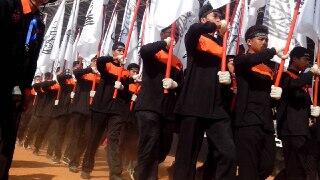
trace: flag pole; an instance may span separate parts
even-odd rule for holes
[[[296,23],[299,12],[300,4],[301,4],[301,0],[297,0],[296,5],[294,11],[293,18],[290,27],[290,29],[286,43],[285,49],[284,50],[284,54],[287,54],[289,50],[290,45],[293,35]],[[282,59],[280,64],[276,78],[276,80],[274,85],[277,87],[279,87],[280,82],[284,67],[285,59]]]
[[[171,26],[171,38],[169,50],[168,59],[166,66],[166,72],[165,76],[166,78],[170,78],[171,70],[172,59],[173,53],[174,44],[175,38],[176,26],[176,22],[174,22]],[[164,93],[166,94],[169,93],[168,89],[164,89]]]
[[[125,50],[123,56],[124,60],[127,56],[129,47],[132,33],[133,32],[134,24],[136,20],[140,6],[141,0],[138,0],[136,4],[136,6],[134,10],[134,15],[130,25],[128,37],[125,45]],[[124,68],[122,65],[118,72],[117,82],[121,80],[122,72],[124,69]],[[117,89],[114,89],[113,98],[114,100],[117,97],[118,91]]]
[[[313,106],[317,106],[318,104],[318,98],[319,82],[319,75],[315,75],[314,89],[313,96]],[[318,46],[317,59],[317,63],[319,66],[320,62],[320,39],[318,41]]]
[[[242,27],[243,23],[244,12],[245,8],[244,10],[245,4],[245,0],[241,0],[241,11],[239,23],[238,35],[237,39],[236,48],[236,54],[239,54],[240,46],[240,40]]]
[[[227,30],[224,35],[223,40],[223,54],[221,64],[221,71],[226,71],[226,63],[227,47],[227,43],[229,34],[229,30],[228,27],[229,29],[230,19],[229,21],[230,15],[230,3],[226,5],[226,9],[225,14],[226,12],[226,16],[225,18],[227,22],[227,27],[226,25]]]
[[[106,5],[103,5],[103,13],[102,28],[100,40],[98,47],[97,55],[96,53],[97,59],[100,55],[101,47],[102,43],[102,39],[104,36],[105,23],[106,11]],[[92,85],[91,87],[91,91],[95,91],[96,87],[96,76],[98,75],[94,74],[93,77]],[[93,102],[93,97],[90,96],[89,104],[91,105]]]

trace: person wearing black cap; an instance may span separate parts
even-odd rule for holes
[[[238,178],[241,180],[256,180],[265,179],[272,173],[275,157],[275,147],[274,126],[272,116],[272,98],[277,100],[281,98],[281,88],[272,86],[274,74],[273,70],[274,64],[271,60],[276,54],[280,58],[284,59],[288,58],[288,55],[283,55],[282,49],[268,48],[268,27],[261,25],[256,25],[249,28],[245,34],[245,39],[248,46],[248,50],[245,54],[236,56],[234,60],[236,78],[237,82],[237,96],[235,124],[235,141],[236,145],[239,170],[239,174]]]
[[[172,57],[171,71],[170,78],[165,78],[166,70],[166,66],[168,58],[168,52],[171,39],[171,27],[162,28],[160,35],[161,40],[141,46],[140,54],[143,61],[143,66],[141,88],[135,106],[135,114],[137,119],[139,135],[137,165],[135,169],[135,176],[137,180],[152,179],[157,179],[158,175],[158,166],[164,159],[169,152],[171,145],[173,133],[168,127],[170,125],[175,123],[175,117],[173,113],[175,103],[182,84],[183,74],[183,69],[181,61],[175,56]],[[175,41],[177,41],[180,33],[176,30]],[[168,90],[168,93],[164,94],[164,89]]]
[[[8,179],[8,172],[11,165],[19,121],[20,118],[15,118],[15,116],[19,117],[22,107],[14,107],[12,99],[12,91],[15,86],[20,86],[20,90],[23,97],[25,88],[30,88],[35,69],[33,69],[37,61],[29,62],[30,59],[34,60],[35,58],[27,58],[25,49],[25,45],[28,27],[35,14],[39,14],[38,7],[49,2],[45,0],[2,0],[0,3],[0,25],[1,23],[0,34],[3,36],[1,40],[4,44],[0,49],[2,66],[8,68],[16,70],[18,72],[13,74],[13,76],[8,76],[4,70],[0,72],[0,77],[8,77],[3,79],[1,88],[0,89],[0,113],[1,117],[0,124],[0,179]],[[40,41],[36,43],[40,46],[41,44],[43,33],[40,33],[38,37]],[[32,50],[33,54],[37,55],[38,53]],[[39,52],[40,48],[34,48]],[[38,26],[42,26],[40,21]]]
[[[115,42],[112,48],[112,56],[103,56],[98,58],[97,63],[97,69],[101,75],[101,79],[96,91],[91,109],[91,132],[87,148],[85,152],[82,167],[81,178],[89,178],[94,166],[96,152],[100,144],[104,132],[107,127],[107,160],[109,168],[109,179],[112,180],[120,179],[122,172],[122,159],[121,155],[123,142],[123,132],[125,125],[125,115],[129,113],[129,108],[126,103],[131,100],[128,91],[128,86],[127,82],[128,78],[128,73],[125,69],[122,72],[120,81],[117,80],[119,70],[122,65],[126,64],[126,60],[122,57],[126,46],[121,42]],[[118,89],[118,94],[116,98],[113,98],[114,89]]]
[[[213,152],[209,153],[212,157],[215,169],[210,178],[218,180],[227,179],[233,180],[236,175],[236,157],[235,146],[233,140],[231,126],[231,121],[228,114],[223,107],[223,102],[221,92],[221,84],[228,86],[231,82],[229,71],[221,72],[220,69],[221,60],[223,52],[222,41],[215,35],[221,31],[226,30],[224,20],[221,20],[221,14],[218,10],[214,10],[210,4],[206,4],[200,9],[199,16],[200,22],[191,25],[185,37],[185,42],[188,59],[185,77],[179,98],[174,111],[180,116],[181,121],[181,125],[175,163],[173,180],[182,180],[194,179],[195,175],[197,158],[203,139],[205,131],[210,148]]]
[[[312,162],[312,152],[315,147],[312,147],[312,142],[309,119],[311,116],[315,117],[319,117],[319,107],[313,107],[312,105],[311,98],[308,91],[308,86],[311,86],[312,82],[313,73],[318,71],[318,67],[313,67],[310,71],[303,73],[308,66],[311,59],[310,54],[306,48],[300,47],[295,47],[290,54],[290,61],[288,69],[284,74],[281,80],[281,86],[283,90],[282,97],[277,109],[277,130],[279,138],[282,139],[285,168],[282,174],[280,172],[277,178],[280,179],[281,174],[287,179],[292,180],[296,179],[298,180],[317,179],[316,165],[316,161]],[[309,110],[311,105],[311,111]]]
[[[73,125],[71,138],[68,146],[71,149],[67,152],[70,152],[69,156],[70,160],[69,165],[69,171],[74,172],[78,172],[78,167],[80,163],[80,158],[84,151],[86,150],[91,131],[90,130],[90,123],[91,125],[90,116],[90,99],[94,97],[96,91],[92,91],[92,85],[95,81],[98,85],[100,77],[98,72],[96,63],[97,58],[95,57],[91,59],[90,67],[83,68],[83,63],[82,61],[78,64],[74,66],[73,72],[76,79],[77,80],[76,87],[71,94],[72,101],[70,106],[71,120]]]

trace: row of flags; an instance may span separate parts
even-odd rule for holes
[[[115,31],[118,19],[117,7],[114,7],[112,15],[108,25],[104,25],[105,9],[108,0],[92,0],[87,12],[85,23],[81,32],[76,33],[76,29],[80,0],[75,0],[71,12],[65,33],[61,43],[61,37],[66,0],[62,0],[54,17],[45,35],[43,44],[40,53],[37,66],[37,71],[42,73],[64,67],[70,69],[74,60],[76,59],[78,55],[84,58],[84,64],[89,65],[92,58],[97,55],[100,56],[110,54],[112,45],[115,38]],[[137,22],[134,18],[134,12],[137,7],[137,0],[127,0],[126,4],[120,33],[118,41],[126,43],[128,36],[131,23],[133,23],[133,29],[128,49],[128,63],[142,63],[139,59],[139,49],[141,45],[156,41],[160,39],[160,30],[171,25],[175,20],[181,36],[176,44],[175,53],[183,62],[185,68],[186,64],[186,52],[184,44],[184,36],[191,24],[198,21],[199,4],[198,0],[147,0],[146,7],[140,29],[140,35],[138,32]],[[244,36],[246,30],[256,22],[258,9],[265,6],[265,10],[263,24],[269,27],[269,44],[271,47],[285,45],[292,19],[295,2],[286,0],[237,0],[237,6],[235,10],[233,18],[230,23],[229,29],[230,35],[228,41],[228,49],[226,50],[228,55],[235,55],[237,52],[237,45],[241,44],[245,45]],[[302,0],[301,6],[299,10],[298,20],[296,24],[294,37],[291,46],[298,45],[306,47],[306,37],[311,38],[315,43],[317,47],[320,36],[320,1],[314,0]],[[214,8],[218,8],[230,3],[230,0],[207,0]],[[279,58],[273,61],[280,62]],[[101,44],[100,50],[98,45]]]

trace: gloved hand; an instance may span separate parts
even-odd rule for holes
[[[320,113],[320,107],[319,106],[315,106],[311,105],[310,110],[311,108],[311,116],[315,117],[319,117]]]
[[[166,42],[167,46],[168,49],[170,47],[171,37],[167,37],[167,38],[163,40]],[[173,45],[174,47],[176,43],[174,39]]]
[[[271,87],[271,91],[270,96],[274,99],[279,100],[281,98],[282,92],[282,88],[281,87],[277,87],[273,85]]]
[[[288,58],[289,56],[288,52],[287,54],[284,54],[284,48],[275,48],[276,50],[276,55],[280,58],[284,60]]]
[[[123,55],[119,55],[115,58],[120,64],[125,65],[126,64],[126,60]]]
[[[312,73],[316,75],[320,75],[320,70],[318,65],[316,64],[314,64],[311,68],[310,70]]]
[[[227,30],[227,21],[225,20],[221,20],[220,22],[220,26],[219,31],[221,35],[225,35],[224,34]]]
[[[137,95],[135,94],[133,94],[131,98],[132,99],[130,100],[135,102],[137,98]]]
[[[217,75],[219,76],[219,82],[222,84],[228,85],[231,84],[231,77],[229,71],[219,71]]]
[[[137,75],[133,75],[132,77],[135,83],[136,82],[141,82],[142,80],[142,75],[140,74],[135,74]]]
[[[115,81],[115,83],[114,88],[119,90],[123,90],[124,88],[124,87],[120,81]]]
[[[166,78],[162,80],[163,84],[163,88],[166,89],[174,89],[178,87],[177,81],[176,83],[173,79],[169,78]]]
[[[75,93],[73,92],[70,93],[70,98],[73,99],[75,95]]]
[[[96,91],[91,90],[90,92],[90,96],[92,99],[95,95]]]

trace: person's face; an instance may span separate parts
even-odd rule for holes
[[[262,51],[266,49],[268,45],[268,37],[264,36],[257,36],[259,37],[255,37],[251,39],[248,39],[247,42],[249,49],[250,49],[254,52],[257,53]]]
[[[112,51],[112,54],[114,58],[115,58],[120,55],[123,55],[124,54],[124,50],[126,49],[122,48],[117,48],[117,49]]]
[[[209,22],[214,23],[218,26],[221,26],[221,22],[220,24],[221,18],[221,14],[216,12],[212,12],[210,13],[206,16],[201,18],[201,22],[204,23]]]
[[[309,58],[307,57],[302,57],[298,58],[294,58],[293,60],[294,64],[298,69],[300,71],[304,71],[309,65]]]
[[[34,82],[36,83],[40,83],[41,81],[41,76],[37,76],[37,78],[36,76]]]
[[[132,79],[133,76],[138,74],[139,73],[139,69],[135,68],[133,68],[129,70],[129,77],[131,77]]]
[[[163,40],[169,37],[171,37],[171,28],[169,28],[164,31],[160,33],[161,40]],[[179,39],[180,34],[179,33],[176,29],[175,36],[174,36],[176,43]]]

